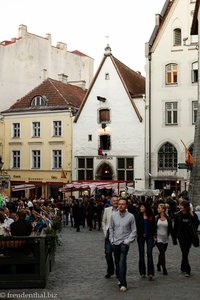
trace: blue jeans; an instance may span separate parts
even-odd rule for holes
[[[120,285],[126,287],[127,287],[126,275],[127,267],[127,262],[126,264],[127,259],[127,255],[129,250],[129,246],[125,244],[122,243],[118,245],[113,245],[115,261],[116,269],[116,275],[120,282]]]
[[[105,252],[105,256],[107,264],[107,274],[109,275],[113,275],[114,273],[114,266],[113,255],[113,251],[112,246],[108,238],[107,239],[106,237],[104,246]]]
[[[140,237],[140,235],[137,239],[139,252],[139,271],[140,275],[146,275],[146,271],[145,256],[145,242],[147,246],[147,275],[153,275],[154,277],[154,273],[153,254],[153,249],[154,241],[153,237]]]

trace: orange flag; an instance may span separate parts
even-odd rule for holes
[[[182,140],[181,141],[183,144],[185,148],[185,163],[189,165],[193,165],[194,164],[194,160],[188,149]]]
[[[61,174],[61,178],[67,178],[65,173],[63,169],[62,168]]]

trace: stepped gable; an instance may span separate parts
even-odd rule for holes
[[[49,78],[48,78],[22,98],[17,100],[9,109],[4,111],[5,112],[23,111],[46,110],[65,109],[71,106],[78,108],[80,105],[87,91],[77,86],[66,83]],[[45,106],[31,106],[32,99],[36,96],[43,96],[47,100]]]

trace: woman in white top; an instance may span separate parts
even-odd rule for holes
[[[170,234],[171,234],[173,238],[173,231],[172,222],[170,218],[166,213],[166,209],[167,207],[164,203],[160,203],[158,206],[157,211],[158,211],[158,215],[156,218],[156,231],[157,235],[156,240],[156,244],[159,251],[158,261],[157,266],[157,270],[161,272],[161,266],[163,271],[163,275],[168,275],[168,273],[166,267],[166,262],[165,253],[167,249]]]

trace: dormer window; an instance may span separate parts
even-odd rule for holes
[[[32,99],[31,106],[45,106],[47,102],[46,98],[43,96],[36,96]]]

